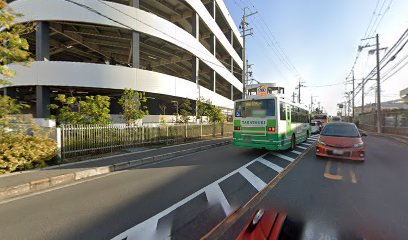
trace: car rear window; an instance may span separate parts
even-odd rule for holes
[[[324,127],[322,132],[321,135],[326,136],[345,137],[360,137],[359,133],[357,129],[354,125],[344,124],[329,124]]]

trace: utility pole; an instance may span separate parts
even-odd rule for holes
[[[300,81],[302,80],[299,79],[299,83],[297,87],[295,88],[298,89],[298,103],[301,103],[301,87],[305,87],[306,86],[301,83],[305,83]]]
[[[379,34],[376,34],[375,39],[376,37],[376,43],[375,45],[371,45],[359,46],[359,50],[360,52],[363,48],[375,46],[375,50],[370,50],[369,53],[370,54],[375,51],[376,52],[376,56],[377,84],[376,94],[377,104],[377,132],[380,133],[382,132],[381,125],[381,100],[380,75],[380,60],[379,51],[381,50],[385,50],[388,48],[379,48],[380,43],[379,42]],[[364,40],[372,39],[375,37],[369,37],[371,38],[361,39]],[[364,89],[362,94],[364,99]],[[364,79],[362,87],[364,88]],[[364,102],[363,101],[362,106],[364,106]],[[362,110],[364,109],[363,107]]]
[[[362,102],[361,113],[364,113],[364,104],[365,106],[364,101],[364,88],[365,82],[364,84],[365,79],[363,79],[362,82],[362,89],[361,87],[362,95]]]
[[[379,36],[380,35],[376,34],[376,48],[377,74],[377,132],[380,133],[382,132],[381,125],[381,99],[380,80],[380,67],[379,44]]]
[[[311,95],[311,106],[310,104],[311,108],[310,106],[311,111],[310,112],[314,111],[313,110],[313,95]]]
[[[292,102],[295,103],[295,97],[296,95],[294,91],[292,94]]]
[[[355,80],[354,71],[353,69],[352,78],[352,118],[354,122],[355,113],[355,109],[354,111],[355,105]]]
[[[242,53],[243,67],[242,77],[243,89],[242,98],[245,99],[246,95],[246,90],[247,74],[247,70],[246,51],[246,36],[253,35],[252,28],[247,29],[248,24],[249,25],[246,20],[247,18],[248,17],[253,15],[257,13],[257,11],[253,13],[248,14],[246,13],[247,7],[246,7],[242,10],[244,11],[242,20],[240,28],[242,29],[243,45]],[[246,32],[249,31],[249,33]]]

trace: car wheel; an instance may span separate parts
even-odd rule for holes
[[[293,134],[291,138],[291,148],[289,149],[294,150],[296,147],[296,138],[294,134]]]

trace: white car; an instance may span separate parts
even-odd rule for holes
[[[310,123],[311,129],[311,133],[314,134],[319,133],[320,131],[320,125],[316,122],[312,122]]]

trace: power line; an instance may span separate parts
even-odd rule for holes
[[[386,14],[390,8],[393,0],[390,0],[390,2],[388,6],[384,12],[382,14],[381,12],[387,0],[383,0],[381,8],[378,10],[378,14],[377,15],[377,11],[380,1],[381,0],[377,0],[377,2],[372,14],[371,18],[364,34],[362,38],[360,39],[364,39],[361,45],[364,46],[368,43],[368,39],[367,38],[373,34],[378,28],[383,18]],[[361,54],[361,50],[358,50],[355,58],[350,71],[346,78],[346,79],[350,78],[351,75],[354,69]],[[381,20],[379,21],[378,22],[376,27],[374,27],[377,21],[380,17],[381,15]]]

